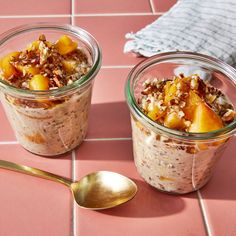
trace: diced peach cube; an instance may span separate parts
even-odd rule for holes
[[[39,49],[39,46],[40,42],[41,41],[37,40],[28,45],[27,50],[30,51]]]
[[[30,66],[26,68],[26,72],[29,74],[34,75],[39,74],[40,71],[39,68]]]
[[[165,116],[164,125],[169,128],[174,129],[181,129],[179,128],[183,127],[183,120],[176,112],[172,112],[170,113],[169,113]]]
[[[15,52],[11,53],[7,55],[0,60],[0,69],[2,70],[4,78],[7,79],[11,77],[13,75],[17,74],[17,70],[16,69],[11,63],[12,60],[13,62],[13,59],[18,57],[20,53],[21,52]]]
[[[147,116],[153,120],[156,121],[157,119],[157,113],[155,111],[152,111],[148,112]]]
[[[62,35],[56,43],[55,46],[56,46],[58,50],[61,55],[65,55],[75,50],[78,46],[78,44],[76,42],[72,41],[73,40],[69,37],[65,35],[63,35],[63,37]]]
[[[40,71],[39,68],[31,66],[23,66],[19,65],[18,64],[17,69],[23,73],[24,74],[29,74],[34,75],[39,74]]]
[[[222,120],[206,103],[202,102],[198,104],[194,112],[193,120],[191,125],[189,129],[189,132],[193,132],[200,133],[213,131],[221,128],[224,126]]]
[[[169,101],[176,98],[177,94],[177,92],[184,93],[189,91],[189,78],[182,78],[178,77],[171,81],[167,81],[165,86],[164,89],[165,96],[164,101],[166,105],[167,105]]]
[[[71,73],[75,71],[76,70],[77,62],[74,60],[65,60],[61,63],[63,63],[63,66],[65,70],[69,73]]]
[[[171,100],[175,98],[177,90],[176,84],[175,83],[171,83],[171,81],[167,81],[165,86],[164,88],[165,96],[164,101],[166,105],[170,100]]]
[[[153,120],[156,121],[165,115],[165,111],[164,111],[160,109],[159,109],[157,105],[153,105],[149,107],[148,110],[147,116]]]
[[[34,75],[31,80],[30,79],[29,86],[30,90],[48,90],[49,88],[49,79],[40,74],[36,74],[38,75]]]
[[[191,90],[189,91],[189,95],[186,101],[186,106],[184,107],[184,111],[185,115],[188,120],[193,120],[193,116],[196,108],[198,105],[198,104],[202,102],[202,100],[199,95],[195,92]]]

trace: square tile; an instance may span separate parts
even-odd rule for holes
[[[132,145],[131,141],[97,141],[93,142],[84,142],[76,152],[76,178],[79,178],[91,172],[99,170],[106,170],[118,172],[131,178],[137,183],[139,189],[135,198],[129,202],[116,208],[102,211],[89,211],[76,207],[76,227],[77,235],[89,236],[98,234],[103,236],[138,235],[143,235],[147,234],[153,236],[159,235],[164,236],[187,235],[191,236],[200,235],[202,236],[206,235],[197,198],[195,193],[182,196],[164,194],[157,191],[144,182],[138,175],[133,161],[132,152]],[[93,222],[93,226],[91,228],[91,222]]]
[[[122,102],[110,102],[106,103],[92,104],[89,115],[89,126],[88,133],[86,139],[97,138],[127,138],[131,137],[130,113],[127,105],[124,101]]]
[[[106,103],[118,102],[122,102],[125,101],[125,84],[129,73],[131,69],[132,68],[102,68],[99,73],[95,81],[93,90],[92,101],[93,104]]]
[[[27,165],[47,171],[70,178],[71,176],[71,154],[70,152],[57,157],[47,157],[36,155],[32,153],[29,152],[22,147],[18,144],[3,144],[5,145],[0,145],[0,147],[1,159],[4,160],[12,162],[16,162],[18,164]],[[45,180],[39,179],[37,180],[41,181]],[[29,177],[27,176],[27,178],[31,178]],[[48,182],[47,180],[44,181]]]
[[[124,90],[126,80],[130,69],[119,68],[102,68],[97,77],[95,81],[92,98],[92,103],[90,112],[89,117],[89,129],[88,133],[87,138],[124,138],[131,137],[130,116],[128,107],[125,101]]]
[[[59,235],[63,236],[71,234],[71,212],[72,200],[70,191],[64,186],[58,183],[7,170],[3,169],[0,169],[1,175],[0,181],[1,191],[1,197],[0,206],[1,210],[0,219],[0,235],[22,235],[26,236],[37,235]],[[60,159],[46,158],[34,155],[28,152],[18,145],[0,145],[1,159],[42,169],[67,177],[71,177],[71,154],[63,155]]]
[[[34,17],[32,18],[1,18],[0,21],[0,33],[2,33],[12,28],[19,26],[23,24],[35,23],[40,22],[52,22],[56,23],[69,24],[70,22],[70,17]]]
[[[200,191],[203,199],[209,224],[212,234],[216,236],[221,235],[236,235],[235,215],[236,211],[236,191],[235,187],[236,179],[235,171],[236,161],[235,157],[236,149],[236,136],[230,142],[230,143],[217,165],[212,178],[206,187],[205,187]]]
[[[106,0],[95,0],[97,1],[91,0],[75,0],[75,12],[76,14],[107,13],[124,13],[145,12],[151,12],[149,0],[136,0],[134,5],[134,0],[118,0],[114,1]]]
[[[58,14],[70,14],[71,10],[71,5],[69,0],[59,0],[61,1],[53,0],[48,1],[46,0],[36,1],[32,0],[28,0],[20,1],[18,5],[17,2],[13,0],[9,0],[11,1],[1,1],[0,15],[42,15],[49,14],[47,15]]]
[[[126,33],[135,32],[139,30],[148,24],[152,23],[159,16],[148,16],[140,15],[138,16],[100,16],[88,17],[84,16],[80,17],[75,17],[75,24],[78,26],[83,28],[92,34],[98,41],[101,47],[103,55],[103,65],[133,65],[139,62],[145,58],[138,58],[132,54],[123,54],[123,48],[126,41],[125,36]]]
[[[6,142],[7,141],[16,141],[16,139],[13,131],[11,127],[7,117],[6,116],[4,109],[1,103],[0,104],[0,115],[1,119],[0,130],[0,142],[2,141]]]
[[[163,0],[165,1],[161,0],[151,0],[153,3],[155,12],[165,12],[169,10],[172,6],[174,6],[175,3],[177,3],[177,0]]]

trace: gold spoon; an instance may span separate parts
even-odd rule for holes
[[[38,169],[22,165],[17,164],[3,160],[0,160],[0,168],[2,168],[27,174],[61,183],[69,187],[72,193],[75,200],[80,207],[88,209],[97,210],[106,209],[114,207],[124,203],[130,200],[134,197],[137,192],[137,186],[133,181],[126,177],[117,173],[108,171],[100,171],[89,174],[85,176],[80,180],[75,182],[67,178],[48,172]]]

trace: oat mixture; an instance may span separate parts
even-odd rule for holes
[[[5,91],[0,93],[1,100],[14,131],[17,139],[24,148],[36,154],[50,156],[61,154],[70,151],[81,143],[86,135],[88,127],[88,115],[91,102],[92,86],[92,81],[82,88],[77,88],[60,96],[51,96],[50,91],[69,85],[79,79],[89,71],[91,67],[91,55],[83,50],[78,43],[72,40],[69,36],[63,35],[54,43],[47,41],[45,36],[41,35],[38,40],[33,42],[24,50],[20,52],[13,52],[0,59],[0,78],[6,81],[11,85],[24,90],[40,91],[44,91],[48,92],[48,96],[41,97],[27,98],[11,94]]]
[[[226,146],[228,139],[199,141],[190,141],[171,138],[160,132],[158,133],[150,128],[133,113],[131,116],[134,158],[137,169],[146,182],[160,190],[172,193],[182,194],[191,192],[200,188],[206,184],[212,175],[216,163]],[[225,95],[220,91],[201,80],[198,75],[193,75],[186,77],[181,74],[170,79],[164,80],[158,79],[146,80],[143,85],[140,96],[137,101],[144,114],[156,122],[171,129],[174,129],[188,133],[193,132],[201,133],[219,129],[230,123],[236,118],[236,114],[232,105]]]

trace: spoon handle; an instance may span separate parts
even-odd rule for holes
[[[35,168],[17,164],[12,162],[9,162],[4,160],[0,160],[0,168],[3,168],[9,170],[15,171],[26,174],[42,178],[50,180],[61,183],[69,187],[72,183],[72,181],[71,180],[61,176],[48,172]]]

